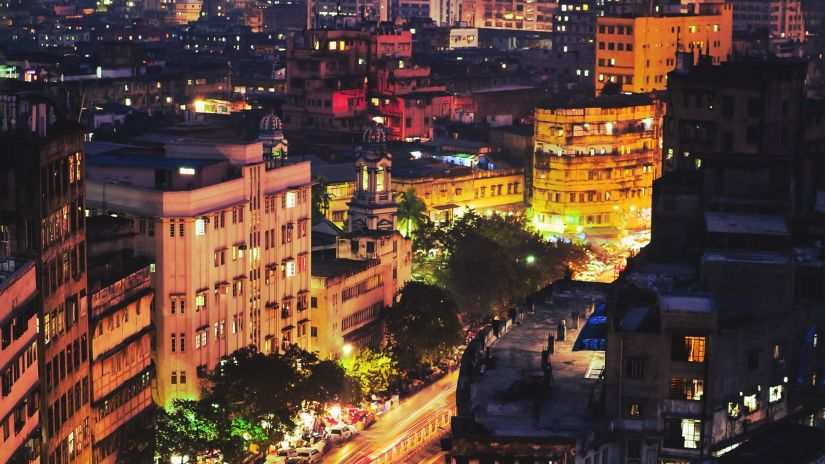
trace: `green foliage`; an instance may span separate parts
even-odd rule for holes
[[[461,324],[458,317],[456,304],[452,297],[440,287],[420,282],[411,281],[402,289],[398,303],[388,310],[385,321],[389,335],[390,344],[400,369],[408,372],[418,369],[421,365],[433,363],[441,359],[461,342]]]
[[[414,188],[410,187],[409,189],[398,194],[397,199],[398,206],[397,215],[398,228],[401,234],[406,237],[414,236],[416,231],[428,222],[426,204],[422,199],[418,197]]]
[[[355,355],[344,358],[340,362],[346,373],[355,383],[359,399],[368,398],[371,394],[385,392],[389,387],[390,380],[398,374],[396,361],[385,353],[364,348]]]
[[[564,277],[568,269],[576,270],[583,267],[587,259],[587,247],[564,241],[547,241],[530,228],[523,217],[494,215],[485,216],[470,212],[457,219],[450,226],[423,228],[415,246],[417,264],[413,275],[418,279],[447,288],[454,294],[462,314],[472,319],[482,320],[495,315],[503,315],[513,306],[530,293],[555,280]]]
[[[327,401],[342,401],[345,390],[345,376],[343,368],[335,361],[320,361],[316,355],[293,346],[285,353],[263,354],[252,347],[240,349],[224,359],[209,375],[200,400],[176,400],[169,411],[160,410],[156,416],[155,443],[157,456],[186,455],[192,457],[220,450],[227,462],[242,462],[247,458],[250,445],[256,445],[261,449],[281,439],[282,435],[294,428],[297,416],[303,409],[312,409]]]
[[[316,176],[313,178],[312,193],[312,223],[316,224],[320,222],[325,218],[330,206],[331,198],[328,189],[328,182],[324,177]]]

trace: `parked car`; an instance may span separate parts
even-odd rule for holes
[[[295,456],[297,457],[292,457],[288,458],[285,464],[303,464],[307,462],[304,458],[299,457]]]
[[[319,462],[322,456],[322,452],[314,448],[301,448],[297,450],[297,457],[302,459],[304,463],[312,463]]]
[[[353,433],[352,429],[348,425],[344,424],[339,424],[327,430],[328,431],[330,438],[333,442],[338,442],[345,441],[352,437]]]
[[[290,457],[294,457],[297,455],[297,451],[295,449],[287,448],[283,448],[270,452],[267,456],[265,462],[267,464],[285,464]]]

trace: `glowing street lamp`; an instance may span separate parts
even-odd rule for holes
[[[527,264],[532,264],[534,263],[536,259],[534,255],[528,255],[525,260]]]
[[[351,344],[344,344],[342,348],[344,357],[345,356],[349,356],[352,353],[353,349],[353,348]]]

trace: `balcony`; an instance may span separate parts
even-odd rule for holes
[[[668,416],[691,417],[699,418],[701,415],[701,401],[676,399],[665,399],[663,406],[663,414]]]

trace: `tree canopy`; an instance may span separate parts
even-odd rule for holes
[[[529,227],[522,216],[480,215],[471,211],[456,219],[451,225],[442,227],[425,227],[415,242],[416,259],[418,263],[414,272],[415,278],[449,289],[455,296],[461,313],[473,319],[483,319],[496,315],[506,314],[507,310],[528,295],[556,279],[563,278],[568,269],[579,270],[587,260],[586,247],[562,240],[548,241]]]
[[[251,444],[263,449],[271,443],[279,441],[284,433],[294,429],[296,419],[302,410],[319,410],[325,402],[345,400],[345,370],[335,361],[319,360],[317,356],[292,346],[285,354],[276,353],[264,354],[251,347],[241,349],[223,359],[207,377],[200,400],[176,400],[169,411],[159,410],[156,417],[156,451],[159,456],[186,455],[192,457],[220,450],[227,462],[242,462],[247,456]]]
[[[325,218],[330,206],[331,198],[328,188],[328,183],[325,177],[316,176],[313,178],[312,191],[312,223],[316,224],[320,222]]]
[[[369,398],[372,394],[385,392],[389,387],[391,379],[398,374],[397,363],[391,356],[384,352],[363,348],[357,354],[345,357],[340,361],[347,375],[356,385],[359,399]]]
[[[427,221],[427,208],[425,203],[417,194],[414,188],[410,188],[398,194],[397,199],[398,206],[397,215],[398,228],[402,235],[406,237],[410,237],[414,235],[416,230],[422,227]]]
[[[390,345],[400,368],[407,372],[417,370],[422,364],[430,364],[443,358],[447,353],[461,342],[461,325],[458,317],[456,304],[452,297],[442,288],[421,282],[411,281],[401,290],[399,300],[394,306],[388,309],[385,321],[389,335]]]

